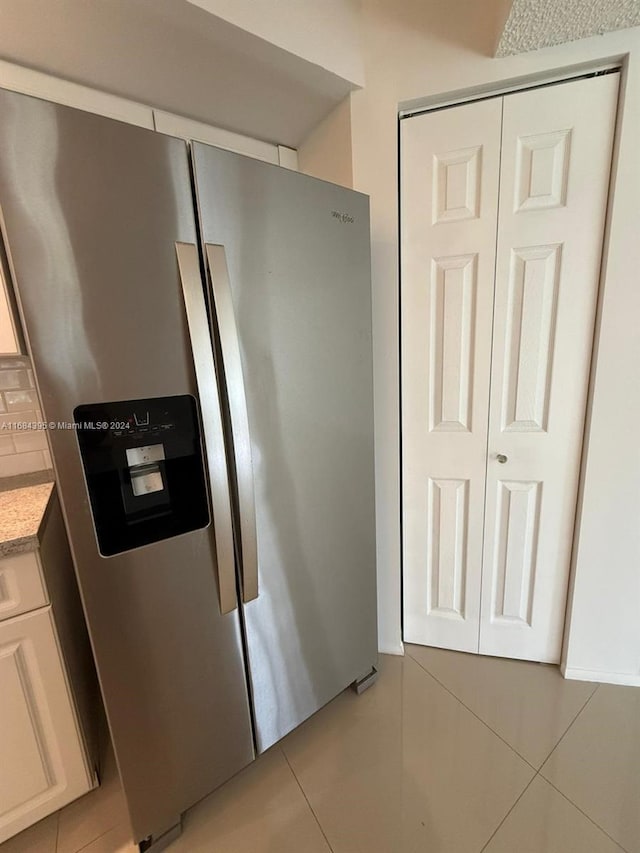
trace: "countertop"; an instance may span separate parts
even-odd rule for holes
[[[53,481],[0,492],[0,558],[38,549],[38,536],[54,486]]]

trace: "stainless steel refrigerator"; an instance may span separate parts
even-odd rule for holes
[[[61,499],[117,761],[136,841],[145,849],[171,837],[182,812],[251,761],[350,684],[366,678],[376,663],[376,622],[373,425],[368,199],[359,193],[202,144],[194,144],[3,90],[0,94],[0,202],[4,240],[49,435]]]

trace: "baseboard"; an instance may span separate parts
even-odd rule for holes
[[[563,676],[568,679],[628,686],[633,686],[640,687],[640,674],[620,673],[581,669],[573,667],[566,667],[562,666],[561,671]]]

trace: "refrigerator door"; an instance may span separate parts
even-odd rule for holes
[[[217,581],[214,527],[226,508],[219,503],[220,484],[208,481],[214,504],[209,508],[202,462],[199,410],[209,439],[215,388],[209,352],[209,388],[198,388],[175,245],[191,246],[181,272],[193,275],[196,231],[187,152],[183,142],[82,112],[2,91],[0,95],[0,200],[4,231],[46,421],[56,426],[48,431],[73,555],[117,759],[136,842],[175,823],[182,812],[253,759],[253,742],[238,608],[222,615]],[[83,425],[81,433],[71,427],[76,409],[87,418],[113,419],[113,424],[96,431]],[[224,459],[224,448],[206,447],[211,466]],[[201,298],[200,311],[200,329],[207,327]]]
[[[228,399],[228,439],[235,452],[237,532],[240,540],[243,611],[258,749],[263,751],[376,664],[376,619],[373,417],[368,197],[283,169],[200,144],[192,145],[199,213]],[[257,554],[257,586],[254,575],[254,534]]]

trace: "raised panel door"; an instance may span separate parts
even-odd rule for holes
[[[7,556],[0,559],[0,621],[5,620],[45,605],[48,601],[40,564],[40,559],[36,550]]]
[[[50,606],[0,623],[0,831],[0,843],[86,792],[93,786],[81,742],[66,678],[59,653]]]
[[[404,633],[406,641],[477,652],[478,641],[484,500],[500,142],[501,100],[495,99],[414,117],[401,124],[402,292],[402,389]]]
[[[560,660],[581,454],[618,88],[618,75],[608,75],[504,96],[504,102],[489,430],[480,642],[480,653],[551,662]]]

